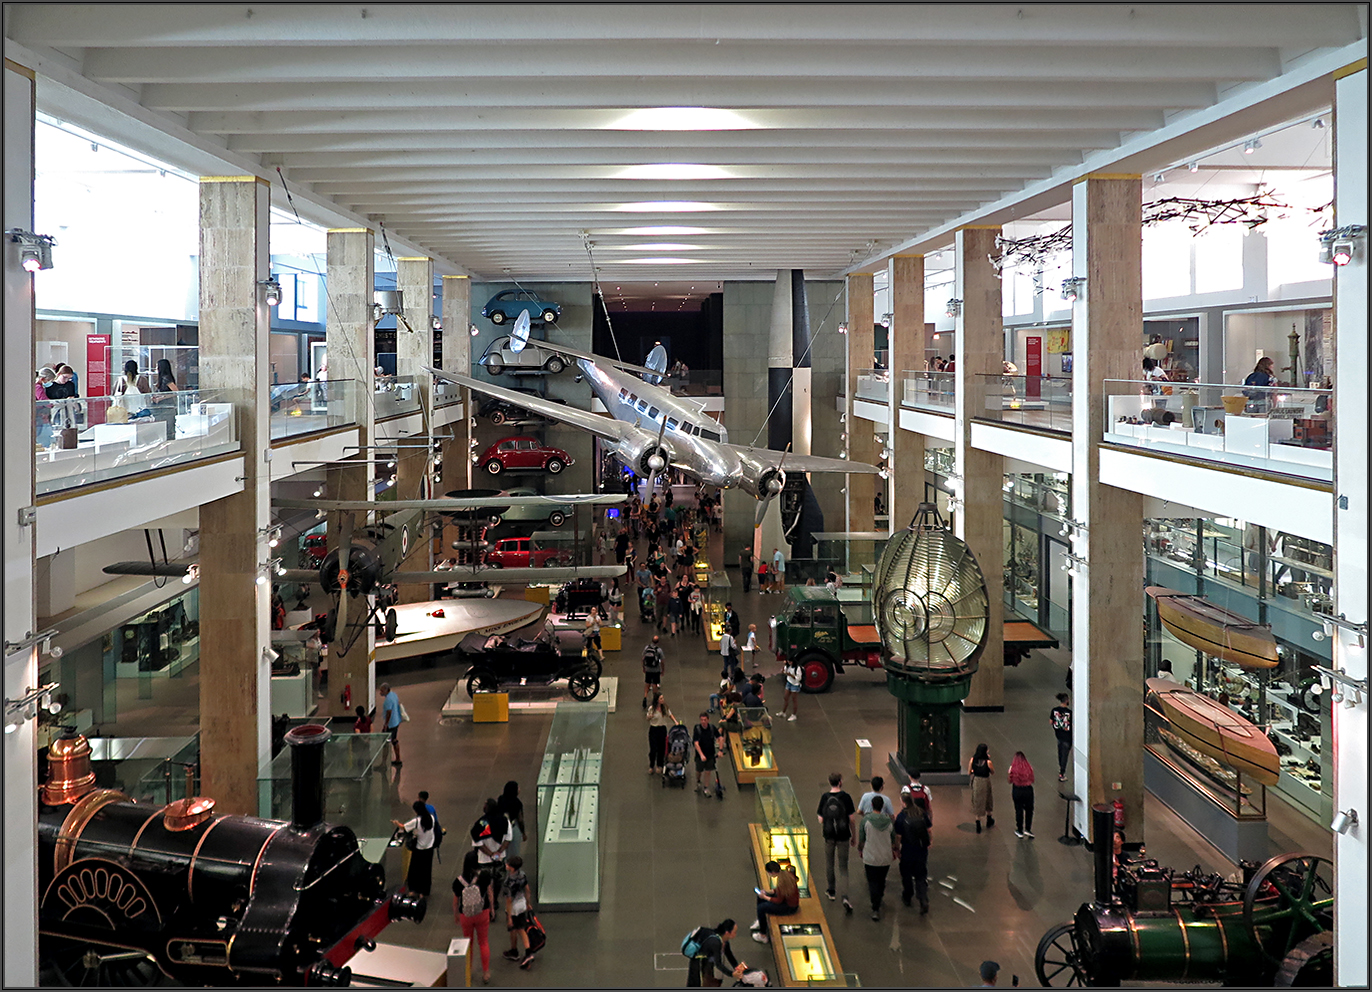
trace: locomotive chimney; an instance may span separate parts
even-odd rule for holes
[[[42,789],[42,802],[48,805],[61,805],[74,802],[95,788],[95,777],[91,764],[91,749],[86,738],[67,728],[61,737],[50,746],[48,761],[48,779]]]
[[[328,728],[317,724],[307,724],[292,729],[285,734],[285,741],[291,748],[292,813],[291,824],[297,830],[307,830],[319,824],[324,819],[324,777],[323,768],[325,744],[332,735]]]
[[[1092,804],[1092,831],[1094,862],[1095,900],[1099,904],[1109,904],[1113,897],[1113,867],[1114,813],[1112,804]]]

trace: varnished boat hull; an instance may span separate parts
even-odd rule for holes
[[[1155,695],[1174,732],[1197,750],[1265,785],[1276,785],[1280,769],[1280,760],[1272,743],[1257,726],[1216,701],[1169,680],[1153,678],[1146,681],[1147,690]]]
[[[1276,642],[1269,627],[1257,624],[1199,597],[1162,587],[1150,586],[1144,590],[1156,601],[1160,621],[1168,631],[1184,643],[1204,653],[1238,665],[1246,669],[1270,669],[1279,665]]]

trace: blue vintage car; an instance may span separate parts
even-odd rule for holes
[[[499,325],[517,319],[521,312],[529,312],[530,322],[539,321],[545,324],[555,322],[561,314],[561,307],[557,303],[540,300],[537,295],[523,290],[513,289],[503,291],[492,297],[481,311],[481,315],[490,319],[494,324]]]

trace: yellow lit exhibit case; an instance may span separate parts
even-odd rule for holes
[[[763,707],[740,707],[738,709],[740,720],[738,732],[728,732],[730,756],[734,766],[736,783],[740,786],[754,784],[766,778],[777,776],[777,766],[772,746],[772,718]]]
[[[709,575],[705,590],[705,602],[703,610],[704,631],[708,650],[712,652],[718,652],[723,631],[723,622],[726,603],[731,599],[731,583],[728,575],[723,569]]]
[[[537,843],[539,907],[547,909],[596,911],[599,907],[600,877],[599,824],[598,814],[601,770],[608,709],[606,701],[594,701],[557,704],[537,783],[538,814],[542,822],[536,833]]]
[[[765,888],[771,885],[762,866],[774,859],[784,870],[795,869],[801,899],[811,897],[808,855],[809,831],[789,777],[770,777],[756,782],[756,798],[759,822],[750,825],[760,883]]]
[[[825,985],[847,985],[843,975],[838,972],[826,941],[825,927],[819,923],[780,922],[781,948],[777,956],[784,986]]]

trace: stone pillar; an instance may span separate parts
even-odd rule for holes
[[[19,246],[4,241],[4,324],[5,386],[3,393],[4,438],[3,511],[4,573],[3,640],[15,644],[36,631],[34,576],[36,541],[35,525],[20,521],[20,510],[34,506],[34,277],[21,268]],[[5,915],[3,946],[3,983],[7,988],[38,985],[37,952],[36,721],[30,719],[12,733],[3,734]],[[4,72],[3,215],[4,229],[33,231],[34,72],[6,59]],[[3,657],[3,697],[20,698],[38,685],[38,651],[31,649]]]
[[[762,359],[769,351],[771,321],[776,286],[762,282],[726,282],[724,286],[723,327],[723,386],[725,402],[724,425],[733,444],[766,446],[769,440],[764,429],[769,409],[767,380]],[[723,491],[724,566],[736,568],[741,548],[755,546],[756,499],[741,489],[736,488]],[[731,571],[731,582],[742,583],[735,571]],[[770,557],[772,544],[767,544],[765,550]],[[789,288],[785,298],[789,305]]]
[[[1335,397],[1334,551],[1336,614],[1342,613],[1355,624],[1368,622],[1368,416],[1368,258],[1372,245],[1363,237],[1349,265],[1334,267]],[[1369,700],[1358,705],[1334,704],[1332,759],[1334,809],[1358,811],[1360,823],[1346,833],[1334,835],[1336,933],[1335,938],[1336,984],[1344,988],[1369,984],[1367,887],[1369,876],[1368,839],[1372,826],[1365,745],[1369,738]],[[1368,224],[1368,73],[1365,59],[1356,71],[1336,74],[1334,109],[1335,145],[1334,169],[1336,225]],[[1359,647],[1356,636],[1340,628],[1333,637],[1333,669],[1343,669],[1353,679],[1369,678],[1368,649]]]
[[[963,709],[1000,711],[1004,709],[1002,553],[1003,545],[1003,459],[998,455],[974,449],[971,444],[971,421],[985,410],[983,373],[1000,373],[1003,350],[1002,285],[989,261],[1000,227],[969,227],[958,230],[955,237],[955,296],[964,302],[955,326],[955,470],[960,479],[960,505],[954,513],[956,533],[967,543],[980,564],[987,584],[990,610],[987,641]]]
[[[1143,641],[1141,621],[1144,569],[1142,536],[1143,496],[1098,483],[1099,450],[1103,431],[1103,380],[1136,378],[1142,317],[1141,254],[1141,177],[1104,175],[1085,178],[1073,188],[1073,276],[1086,279],[1072,312],[1072,339],[1074,344],[1072,512],[1085,529],[1074,531],[1074,554],[1087,560],[1073,581],[1073,792],[1084,800],[1074,808],[1078,830],[1088,836],[1090,806],[1120,798],[1125,802],[1130,842],[1143,842]]]
[[[847,413],[845,428],[848,435],[849,460],[875,465],[879,451],[874,440],[875,423],[857,418],[854,412],[858,373],[872,366],[874,346],[874,299],[873,276],[869,273],[855,273],[847,277]],[[867,474],[847,475],[848,503],[848,530],[854,532],[874,531],[874,499],[878,484],[885,485],[879,477]]]
[[[846,360],[847,338],[837,330],[844,316],[840,303],[845,287],[841,281],[808,281],[807,294],[814,302],[810,304],[812,335],[811,355],[813,362],[811,388],[812,454],[837,459],[845,447],[839,435],[846,432],[846,423],[841,423],[837,399],[843,395],[846,381]],[[823,513],[826,531],[840,531],[846,529],[846,475],[837,473],[816,473],[810,476],[811,487]]]
[[[257,772],[270,755],[270,664],[263,655],[269,644],[270,572],[263,566],[273,556],[263,533],[270,522],[269,350],[270,316],[259,281],[270,276],[269,237],[270,184],[255,176],[203,177],[200,182],[200,265],[199,360],[201,389],[219,390],[234,404],[244,456],[243,491],[203,505],[200,510],[200,700],[202,792],[216,799],[221,812],[256,815],[258,808]]]
[[[422,410],[425,429],[398,438],[396,453],[397,470],[396,479],[397,500],[415,499],[428,496],[426,482],[430,465],[432,403],[432,376],[423,369],[433,363],[433,260],[427,257],[403,257],[397,259],[397,287],[403,295],[405,322],[397,320],[397,377],[414,377]],[[433,586],[429,584],[409,584],[398,587],[399,603],[423,602],[433,599]],[[406,565],[406,569],[424,571],[432,568],[431,555],[419,550],[417,543]]]
[[[892,321],[889,331],[889,401],[890,421],[889,446],[893,454],[888,460],[891,498],[889,507],[892,532],[908,526],[924,496],[924,439],[922,434],[900,428],[899,421],[905,374],[922,368],[925,333],[924,320],[924,255],[896,255],[888,262],[888,284],[890,288]]]
[[[442,281],[443,363],[443,369],[466,375],[471,375],[471,279],[466,276],[444,276]],[[453,426],[454,439],[443,443],[443,475],[445,491],[472,487],[471,454],[472,422],[475,415],[471,391],[464,387],[462,391],[463,420]],[[456,457],[449,456],[455,449]]]
[[[364,500],[372,498],[374,476],[371,446],[375,437],[374,371],[375,362],[374,325],[371,317],[374,294],[374,232],[368,228],[329,229],[326,242],[327,278],[332,302],[326,318],[326,356],[329,380],[354,380],[357,400],[360,451],[348,460],[356,464],[329,466],[325,496],[331,499]],[[340,654],[338,642],[329,647],[329,693],[320,705],[320,715],[345,716],[352,711],[341,704],[345,685],[351,689],[352,706],[363,705],[370,709],[374,698],[372,660],[374,632],[369,628],[346,654]],[[328,544],[331,549],[339,546],[341,515],[328,515]],[[355,618],[364,607],[361,603],[349,602],[349,619]],[[360,515],[355,521],[355,533],[360,533],[366,521]]]

